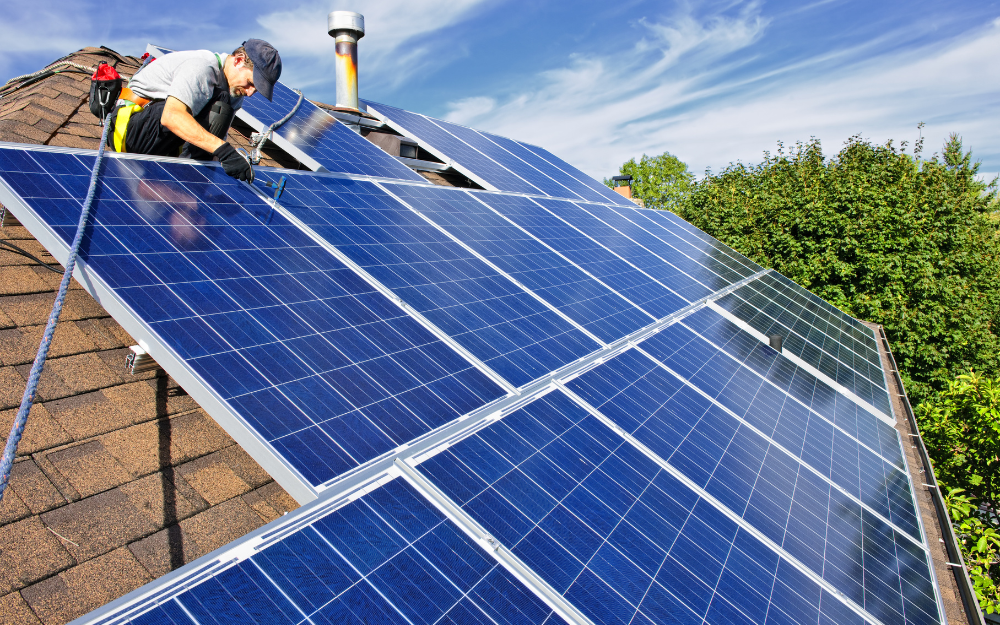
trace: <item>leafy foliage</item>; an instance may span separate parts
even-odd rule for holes
[[[686,198],[693,183],[693,175],[689,172],[686,164],[667,151],[658,156],[651,157],[644,154],[638,162],[633,157],[619,168],[619,174],[632,176],[632,196],[643,200],[646,208],[677,211]],[[612,181],[607,179],[603,182],[609,186],[613,186]]]
[[[971,372],[959,376],[943,391],[917,407],[916,413],[921,432],[940,484],[948,493],[946,500],[970,575],[982,608],[987,613],[1000,613],[1000,520],[997,515],[1000,510],[1000,382]]]
[[[924,399],[967,370],[998,372],[1000,345],[996,331],[1000,317],[1000,247],[990,215],[996,187],[976,180],[979,164],[973,162],[957,136],[951,136],[941,156],[922,161],[891,144],[877,145],[853,136],[833,159],[824,158],[819,140],[797,145],[787,153],[780,144],[776,156],[766,152],[760,165],[735,164],[694,184],[678,211],[685,219],[766,267],[772,267],[853,316],[882,324],[893,344],[908,392],[916,402]]]
[[[1000,503],[1000,382],[974,373],[959,376],[934,398],[918,405],[916,412],[923,439],[932,458],[937,478],[949,486],[962,489],[979,501]]]
[[[991,516],[975,505],[970,497],[963,495],[964,490],[959,488],[950,489],[945,499],[963,554],[981,608],[987,614],[1000,613],[1000,533],[997,529],[996,516]]]

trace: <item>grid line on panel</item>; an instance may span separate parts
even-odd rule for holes
[[[507,170],[435,124],[425,116],[386,105],[362,101],[386,123],[404,135],[413,139],[430,152],[487,189],[523,193],[540,193],[534,186],[513,175]]]
[[[649,324],[653,317],[625,300],[613,290],[597,282],[573,263],[565,260],[535,238],[504,219],[470,193],[463,191],[395,185],[386,185],[387,189],[397,198],[483,260],[554,309],[605,345]]]
[[[702,307],[713,297],[719,297],[760,276],[751,276],[708,298],[696,302],[666,318],[660,320],[615,343],[593,353],[521,388],[519,395],[513,395],[496,403],[493,412],[482,412],[481,417],[471,422],[455,424],[424,445],[414,446],[398,456],[402,459],[416,458],[420,462],[446,449],[482,427],[532,402],[537,398],[550,392],[552,384],[572,379],[598,366],[652,335],[682,320]]]
[[[537,189],[540,194],[558,197],[577,197],[563,185],[554,180],[523,160],[484,136],[476,130],[457,124],[440,120],[431,120],[438,126],[470,147],[481,153]]]
[[[577,180],[583,183],[592,190],[603,196],[605,203],[623,206],[635,207],[636,205],[608,187],[598,182],[570,164],[541,147],[518,141],[517,143],[543,160]]]
[[[754,272],[748,270],[728,257],[724,248],[707,245],[699,239],[691,239],[674,230],[666,228],[652,220],[643,217],[643,213],[650,212],[662,213],[666,211],[648,211],[644,209],[626,209],[622,207],[584,207],[597,219],[631,239],[661,255],[665,246],[704,269],[697,275],[691,275],[712,288],[719,282],[730,283]]]
[[[288,174],[281,205],[334,246],[517,388],[588,354],[600,345],[522,288],[518,286],[373,182]],[[428,192],[422,187],[406,185],[414,192]]]
[[[360,622],[372,619],[427,623],[478,615],[475,621],[499,623],[549,622],[553,611],[526,585],[466,536],[460,527],[427,500],[394,468],[373,487],[360,487],[349,496],[325,502],[302,514],[296,514],[276,531],[281,535],[261,543],[262,532],[250,535],[258,544],[248,546],[246,538],[216,553],[219,565],[207,576],[182,576],[158,585],[133,600],[103,608],[87,623],[149,625],[156,616],[169,622],[253,622],[282,624]],[[180,620],[171,620],[171,602],[184,609]]]
[[[422,119],[441,132],[448,137],[447,143],[454,149],[460,150],[451,157],[461,157],[463,163],[471,163],[466,166],[473,170],[473,163],[486,164],[489,171],[479,174],[484,176],[488,173],[494,186],[499,190],[532,194],[546,194],[530,181],[519,176],[504,165],[460,137],[446,126],[452,125],[427,116],[421,115]]]
[[[482,261],[546,307],[595,341],[602,347],[606,347],[607,343],[574,320],[553,304],[541,296],[535,291],[485,257],[467,243],[463,241],[409,202],[395,193],[379,184],[381,188],[436,229]]]
[[[814,467],[834,482],[854,493],[854,497],[913,537],[921,536],[913,486],[901,462],[895,462],[869,450],[831,426],[829,422],[798,402],[790,402],[801,390],[799,385],[782,386],[764,384],[760,372],[761,364],[782,362],[781,357],[768,347],[757,344],[749,348],[745,343],[755,344],[754,339],[741,334],[732,334],[726,350],[721,350],[688,328],[696,326],[720,336],[719,326],[706,323],[706,317],[719,317],[707,307],[686,317],[684,321],[650,337],[641,344],[644,351],[688,379],[693,384],[763,432],[768,438],[797,453],[804,462]],[[651,417],[661,409],[648,413],[635,405],[635,415],[625,413],[650,385],[645,373],[650,367],[650,360],[637,371],[643,374],[634,382],[630,382],[636,374],[625,364],[635,359],[624,359],[616,364],[609,363],[603,375],[593,375],[577,385],[603,409],[610,407],[610,416],[634,427],[642,422],[641,415]],[[695,431],[687,432],[680,424],[700,430],[683,419],[670,427],[671,435],[655,426],[642,425],[635,431],[648,430],[644,435],[692,437]],[[621,393],[622,399],[608,395],[608,379],[628,384]],[[868,416],[868,422],[884,429],[890,426],[862,411],[859,416]],[[900,446],[894,429],[891,443],[898,455]],[[743,360],[732,356],[733,351],[743,356]],[[750,398],[751,389],[756,389],[754,397]]]
[[[778,293],[772,283],[777,279],[769,273],[759,284],[737,292],[719,301],[718,305],[765,335],[777,330],[785,336],[784,348],[854,393],[877,410],[888,416],[891,412],[884,374],[875,354],[854,337],[840,329],[833,330],[838,336],[831,336],[820,324],[826,328],[833,328],[832,324],[819,318],[801,303]],[[805,312],[813,316],[808,321],[804,316]],[[780,298],[784,298],[786,303],[781,303]]]
[[[902,453],[899,433],[892,424],[812,373],[810,368],[801,366],[783,354],[779,354],[731,319],[718,313],[714,305],[710,305],[685,318],[685,325],[707,340],[712,341],[722,350],[734,357],[776,386],[873,449],[880,450],[881,455],[895,466],[902,466]],[[667,353],[658,353],[658,357],[667,357]]]
[[[926,552],[928,547],[922,543],[920,539],[900,527],[864,502],[858,497],[804,460],[798,455],[792,452],[779,442],[770,437],[707,393],[685,377],[676,372],[637,345],[635,349],[654,362],[714,405],[722,409],[732,418],[765,440],[779,450],[837,490],[854,501],[880,520],[907,538]]]

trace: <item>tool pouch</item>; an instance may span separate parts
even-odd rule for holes
[[[102,61],[97,67],[95,72],[92,76],[89,97],[90,109],[93,114],[103,121],[114,108],[122,90],[123,79],[113,67]]]

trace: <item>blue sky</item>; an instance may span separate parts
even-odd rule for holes
[[[252,35],[270,40],[281,52],[285,64],[283,83],[304,89],[309,98],[334,102],[333,41],[325,32],[326,13],[337,8],[365,13],[368,33],[359,45],[361,96],[543,145],[597,177],[609,176],[628,158],[669,151],[688,163],[694,172],[718,171],[731,162],[759,163],[765,150],[818,136],[828,154],[835,153],[847,138],[858,133],[877,142],[916,140],[918,123],[924,121],[925,155],[938,151],[950,132],[958,132],[989,175],[1000,169],[1000,3],[843,0],[788,2],[661,2],[643,0],[550,2],[487,0],[359,0],[215,3],[180,0],[145,7],[131,2],[24,2],[6,9],[0,32],[0,75],[3,79],[38,69],[62,55],[86,45],[105,45],[124,53],[141,53],[148,41],[171,47],[228,51]]]

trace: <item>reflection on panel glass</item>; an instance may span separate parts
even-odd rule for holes
[[[105,164],[80,257],[151,330],[190,367],[196,376],[314,487],[505,394],[502,389],[266,204],[244,184],[227,177],[219,167],[108,158]],[[69,154],[0,150],[0,176],[67,245],[72,241],[90,170],[78,157]]]
[[[295,146],[328,171],[398,179],[420,181],[424,179],[391,156],[338,121],[331,115],[313,104],[307,99],[303,99],[300,107],[293,117],[274,132]],[[258,96],[244,99],[243,109],[266,127],[283,118],[292,110],[298,99],[298,95],[281,83],[275,83],[272,102]]]

